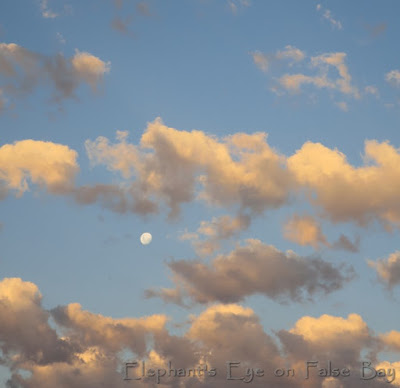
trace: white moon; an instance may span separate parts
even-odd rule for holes
[[[140,237],[140,242],[144,245],[148,245],[152,240],[152,236],[151,234],[146,232],[147,233],[143,233]]]

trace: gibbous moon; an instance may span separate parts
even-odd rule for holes
[[[152,236],[151,234],[146,232],[147,233],[143,233],[140,237],[140,242],[144,245],[148,245],[152,240]]]

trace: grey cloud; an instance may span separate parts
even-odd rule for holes
[[[190,300],[197,303],[221,302],[228,303],[242,301],[245,297],[255,294],[261,294],[281,302],[311,300],[317,294],[328,294],[341,288],[355,276],[354,269],[350,266],[335,266],[318,258],[308,258],[299,256],[291,252],[284,253],[269,245],[264,244],[258,240],[247,240],[247,245],[238,247],[227,255],[219,255],[208,265],[198,260],[190,261],[185,260],[173,261],[167,264],[172,273],[172,278],[179,293]],[[154,289],[148,292],[147,296],[161,296],[168,301],[167,291]],[[176,300],[176,294],[171,300]]]

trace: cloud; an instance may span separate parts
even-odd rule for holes
[[[387,347],[389,351],[393,351],[400,352],[400,332],[398,331],[393,330],[389,332],[381,335],[381,338],[384,343]]]
[[[306,72],[288,73],[273,77],[278,83],[270,89],[278,94],[282,94],[282,89],[291,93],[300,93],[305,85],[310,85],[318,89],[325,89],[337,92],[347,97],[358,99],[362,96],[359,90],[352,82],[352,78],[346,63],[346,53],[340,52],[334,52],[332,53],[325,53],[320,55],[308,57],[308,66],[303,69],[309,71],[310,69],[314,72],[308,75]],[[265,54],[259,51],[255,51],[250,53],[256,66],[265,73],[270,72],[273,63],[285,60],[289,60],[288,66],[291,67],[296,64],[298,68],[304,61],[307,58],[305,52],[293,46],[287,45],[283,50],[279,50],[274,54]],[[377,89],[371,86],[367,86],[364,93],[377,94]],[[342,110],[346,110],[347,106],[346,101],[336,103]]]
[[[338,240],[333,243],[332,246],[333,249],[342,250],[344,250],[355,253],[359,251],[360,238],[358,237],[356,238],[354,242],[350,241],[349,238],[342,234],[341,234]]]
[[[58,14],[50,10],[48,4],[48,0],[41,0],[40,5],[41,13],[42,11],[42,16],[45,18],[53,19],[59,16]]]
[[[251,3],[250,0],[228,0],[228,4],[230,11],[234,14],[236,14],[238,12],[238,8],[241,7],[250,7]]]
[[[295,215],[289,219],[285,225],[284,230],[284,236],[289,240],[304,246],[305,245],[310,245],[317,248],[321,245],[329,246],[329,244],[318,222],[311,216],[304,215],[304,216]]]
[[[259,51],[255,51],[250,53],[252,56],[254,63],[258,68],[264,72],[267,72],[271,63],[278,61],[289,61],[289,65],[292,65],[293,63],[300,62],[305,59],[305,53],[299,49],[291,45],[287,45],[283,50],[279,50],[273,54],[265,54]]]
[[[368,94],[374,95],[375,97],[379,98],[379,91],[377,87],[370,85],[369,85],[364,88],[365,93]]]
[[[76,91],[81,83],[87,83],[94,91],[101,81],[104,75],[110,71],[110,63],[102,61],[101,59],[89,53],[76,50],[75,55],[70,58],[65,58],[61,53],[54,56],[46,56],[26,49],[14,43],[0,43],[0,75],[4,76],[5,82],[0,87],[3,93],[10,97],[16,98],[31,93],[39,84],[50,84],[53,90],[53,100],[59,103],[64,99],[75,98]]]
[[[337,250],[343,250],[355,253],[359,251],[359,238],[356,239],[354,243],[345,235],[341,234],[338,239],[332,243],[328,242],[326,237],[323,233],[320,224],[314,217],[307,215],[300,216],[296,214],[286,222],[284,229],[284,234],[285,238],[300,245],[310,245],[317,249],[318,249],[322,246]]]
[[[351,84],[351,77],[349,73],[347,65],[345,64],[346,54],[341,52],[334,53],[327,53],[317,56],[311,58],[311,66],[317,69],[319,73],[314,76],[309,76],[302,74],[287,74],[281,77],[279,80],[280,85],[289,91],[299,92],[302,85],[305,84],[311,84],[318,88],[324,88],[336,90],[344,94],[356,98],[360,98],[360,94],[357,88]],[[331,68],[335,68],[339,75],[337,78],[329,78],[328,73]]]
[[[144,16],[150,17],[152,14],[150,10],[149,4],[145,1],[142,1],[136,4],[136,8],[137,12]]]
[[[47,190],[48,192],[56,194],[63,194],[69,192],[74,186],[74,180],[79,168],[77,161],[77,152],[64,145],[49,142],[30,140],[23,140],[10,144],[6,144],[0,147],[0,181],[4,186],[4,190],[15,190],[19,196],[29,189],[29,181]]]
[[[202,221],[196,233],[189,233],[185,232],[180,238],[183,240],[191,240],[194,247],[197,253],[202,256],[211,254],[220,248],[220,242],[223,240],[228,239],[238,234],[249,227],[251,220],[250,216],[242,214],[240,214],[235,217],[227,215],[215,217],[210,221]],[[201,240],[200,236],[206,237]]]
[[[113,143],[101,136],[94,141],[86,140],[85,147],[92,167],[103,165],[111,172],[120,175],[119,181],[113,177],[112,183],[101,182],[79,186],[75,185],[75,178],[79,171],[76,152],[65,145],[29,139],[0,146],[0,198],[5,198],[10,190],[20,195],[35,185],[51,194],[61,194],[81,205],[99,204],[117,213],[134,213],[144,216],[158,213],[167,209],[169,218],[177,218],[183,204],[196,201],[234,211],[236,216],[227,215],[203,223],[190,240],[201,251],[211,253],[218,248],[221,241],[237,235],[249,226],[251,219],[265,211],[282,207],[293,197],[304,198],[300,195],[305,192],[309,201],[318,210],[322,210],[321,216],[333,222],[355,222],[363,227],[374,221],[380,221],[385,228],[400,227],[400,208],[397,200],[400,193],[400,187],[394,183],[400,180],[400,152],[387,142],[365,141],[364,165],[357,167],[348,163],[345,155],[336,149],[330,149],[319,143],[307,142],[291,156],[287,157],[280,154],[267,143],[267,133],[246,134],[237,133],[220,139],[200,131],[181,131],[166,126],[158,119],[148,125],[138,145],[128,143],[128,132],[117,131],[117,141]],[[352,251],[357,249],[358,241],[352,243],[345,235],[340,241],[331,243],[330,247],[336,249],[340,247]],[[82,72],[88,66],[83,61]]]
[[[269,66],[269,62],[267,56],[264,54],[258,51],[251,53],[254,62],[257,67],[261,70],[265,72],[267,71]]]
[[[293,46],[289,45],[287,45],[284,50],[280,50],[276,53],[275,57],[280,60],[286,59],[287,60],[291,60],[294,62],[299,62],[305,59],[305,53],[299,49]]]
[[[111,25],[112,29],[113,29],[123,34],[128,35],[131,33],[129,29],[130,25],[132,24],[133,18],[132,16],[129,16],[124,19],[120,17],[116,17],[112,20]]]
[[[380,259],[374,262],[369,259],[368,264],[370,267],[375,269],[377,273],[380,280],[390,289],[400,284],[400,251],[397,251],[389,255],[388,259]]]
[[[76,50],[75,54],[71,61],[74,70],[78,77],[82,79],[94,89],[95,89],[99,81],[105,74],[109,72],[110,68],[110,64],[103,61],[97,57],[87,52],[81,52],[78,50]]]
[[[390,84],[396,87],[400,87],[400,71],[398,70],[391,70],[391,71],[385,74],[385,80]]]
[[[289,170],[296,176],[299,187],[303,187],[309,190],[311,203],[322,208],[325,216],[330,218],[334,222],[356,221],[360,225],[365,225],[374,220],[379,220],[384,223],[399,225],[400,219],[400,209],[398,199],[400,192],[400,186],[394,183],[399,181],[400,175],[400,152],[387,142],[380,143],[374,140],[367,140],[365,144],[364,166],[355,167],[348,163],[345,155],[336,149],[330,149],[319,143],[306,142],[295,154],[289,157],[287,162]]]
[[[137,319],[133,318],[115,319],[86,311],[76,302],[67,306],[59,306],[51,311],[52,316],[57,324],[63,327],[69,338],[88,348],[95,346],[99,346],[108,352],[117,352],[126,348],[130,349],[139,356],[143,356],[146,352],[146,336],[164,330],[167,319],[165,315],[154,315],[149,317]]]
[[[325,8],[320,4],[318,4],[316,8],[318,12],[322,12],[322,14],[323,18],[329,22],[333,28],[335,28],[339,30],[342,30],[343,28],[342,23],[334,18],[331,11],[329,9]]]
[[[180,205],[192,201],[197,198],[216,206],[228,206],[239,205],[241,210],[248,209],[253,212],[261,212],[265,209],[278,207],[285,203],[291,183],[291,178],[284,165],[284,158],[271,148],[266,141],[266,134],[262,133],[249,134],[239,133],[220,139],[208,135],[201,131],[181,131],[165,126],[160,119],[148,124],[139,146],[127,143],[126,138],[119,137],[117,144],[111,144],[107,138],[100,137],[93,141],[87,140],[85,144],[92,165],[104,164],[111,171],[119,172],[126,179],[136,176],[131,186],[135,196],[152,203],[164,202],[170,210],[170,217],[176,217],[179,213]]]
[[[345,112],[348,112],[349,108],[348,110],[348,106],[346,102],[342,101],[341,102],[337,102],[336,104],[339,108],[340,109]]]
[[[358,370],[361,364],[360,359],[367,359],[376,362],[377,353],[381,350],[380,341],[376,338],[363,320],[361,316],[354,314],[349,314],[347,318],[328,315],[323,315],[319,317],[313,317],[307,316],[300,318],[290,330],[281,330],[277,334],[282,344],[289,361],[294,367],[304,365],[305,360],[317,360],[322,368],[326,365],[326,360],[330,360],[333,365],[341,365],[345,366],[351,370]],[[361,386],[366,381],[361,381],[357,374],[352,374],[353,379],[346,378],[348,386]],[[319,387],[320,381],[318,385],[317,380],[321,378],[316,374],[316,369],[310,368],[310,376],[309,385]]]
[[[375,335],[360,315],[352,313],[345,317],[328,315],[300,317],[290,329],[276,331],[274,336],[268,334],[256,313],[251,308],[235,304],[212,305],[195,315],[189,315],[188,327],[178,335],[171,334],[166,326],[167,316],[155,315],[137,318],[129,317],[116,319],[84,310],[77,302],[46,311],[41,304],[42,296],[35,284],[16,278],[7,278],[0,281],[0,347],[2,354],[2,365],[8,368],[11,375],[6,386],[26,388],[95,388],[101,386],[121,388],[126,386],[124,362],[144,360],[147,368],[160,369],[160,386],[174,388],[183,384],[188,387],[206,388],[210,386],[229,387],[236,382],[227,379],[227,360],[240,360],[240,366],[232,368],[233,377],[245,376],[246,367],[263,368],[266,374],[261,378],[254,377],[251,385],[258,388],[269,386],[299,388],[304,386],[305,369],[304,364],[306,360],[318,360],[322,368],[330,359],[333,365],[358,370],[361,360],[369,360],[379,367],[398,369],[399,365],[378,358],[379,353],[385,349],[398,349],[398,333],[394,331]],[[214,368],[217,372],[214,377],[194,376],[168,377],[169,360],[173,369],[196,369],[200,365],[208,370]],[[311,368],[307,386],[314,388],[332,387],[332,380],[319,377],[316,370]],[[296,368],[296,375],[290,378],[278,379],[270,372],[283,367]],[[360,388],[366,384],[356,372],[345,380],[349,386]],[[138,384],[146,388],[157,386],[157,376],[143,378]],[[386,384],[384,380],[376,378],[368,383],[371,387],[376,388]],[[168,371],[162,377],[162,367]],[[398,377],[393,383],[398,385]]]
[[[0,91],[0,115],[5,108],[6,102],[7,102],[5,98],[3,96],[3,92],[1,88]]]
[[[292,252],[281,252],[272,246],[264,244],[260,240],[248,239],[245,246],[239,246],[228,254],[222,254],[215,257],[209,265],[198,260],[186,261],[188,260],[172,261],[167,264],[172,273],[172,278],[180,294],[191,301],[203,304],[213,302],[231,303],[241,301],[246,297],[255,294],[261,294],[280,302],[311,300],[315,294],[328,294],[341,288],[354,277],[354,271],[352,267],[341,266],[336,267],[318,258],[307,258],[299,256]],[[165,291],[152,289],[147,293],[147,297],[161,296],[168,301]],[[176,301],[176,292],[172,301]]]
[[[66,40],[63,35],[59,32],[57,32],[56,35],[56,37],[59,43],[62,44],[66,44]]]
[[[365,27],[373,38],[375,38],[385,32],[387,28],[387,23],[383,22],[382,22],[375,25],[365,25]]]
[[[49,314],[43,308],[41,304],[42,297],[36,285],[30,282],[24,282],[18,278],[5,278],[0,281],[0,312],[1,316],[0,325],[0,347],[3,359],[11,359],[13,364],[18,364],[30,361],[40,365],[46,365],[53,362],[67,362],[71,360],[74,348],[69,341],[58,338],[56,331],[48,325]]]

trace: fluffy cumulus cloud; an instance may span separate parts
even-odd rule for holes
[[[79,169],[77,161],[77,152],[64,145],[49,142],[30,140],[23,140],[10,144],[6,144],[0,147],[0,181],[4,191],[9,190],[13,190],[21,194],[29,189],[29,182],[42,187],[52,193],[60,194],[70,191],[74,186],[74,178]]]
[[[305,360],[316,360],[319,364],[308,368],[308,377],[307,386],[316,387],[324,386],[329,387],[338,387],[329,380],[321,382],[321,378],[318,374],[318,368],[327,368],[329,359],[332,366],[345,366],[351,371],[350,376],[343,379],[336,379],[336,383],[346,387],[364,387],[367,381],[360,379],[361,360],[369,360],[376,369],[378,362],[378,354],[382,349],[381,341],[374,334],[359,314],[349,314],[347,318],[328,315],[317,317],[306,316],[299,319],[291,329],[278,331],[278,336],[283,346],[284,351],[288,359],[296,369],[302,368],[303,374],[307,375],[307,369],[305,365]],[[367,383],[376,386],[380,386],[388,383],[381,378]],[[367,369],[364,375],[369,376]]]
[[[388,333],[383,334],[381,335],[381,339],[389,351],[391,351],[400,352],[400,331],[397,331],[393,330]]]
[[[398,200],[400,191],[400,151],[387,142],[365,141],[364,165],[354,166],[348,162],[345,155],[336,149],[331,149],[319,143],[307,142],[291,156],[282,155],[267,143],[267,133],[237,133],[220,139],[200,131],[185,131],[167,127],[159,119],[149,123],[138,145],[128,142],[128,132],[117,131],[117,139],[114,143],[102,136],[85,142],[87,154],[92,166],[105,166],[110,172],[119,175],[121,179],[77,186],[74,179],[78,172],[77,153],[66,145],[28,139],[0,146],[0,198],[4,198],[11,189],[20,195],[29,189],[31,185],[36,185],[53,194],[64,194],[77,203],[84,205],[99,203],[106,208],[119,213],[153,214],[166,209],[170,218],[177,217],[183,204],[199,201],[207,205],[220,207],[236,214],[221,216],[210,221],[203,221],[196,232],[182,237],[191,240],[198,252],[209,254],[218,249],[222,240],[231,238],[249,227],[252,217],[265,211],[282,207],[291,199],[304,192],[322,216],[334,222],[345,222],[352,221],[364,226],[377,219],[387,228],[398,227],[400,223],[400,208]],[[315,220],[303,220],[295,217],[287,226],[286,236],[293,241],[305,245],[321,245],[353,251],[358,249],[358,240],[352,242],[344,235],[337,241],[328,244]],[[80,68],[83,73],[88,65],[84,59]]]
[[[348,162],[345,155],[338,150],[328,148],[319,143],[306,142],[295,154],[288,158],[288,168],[296,177],[298,185],[306,188],[315,195],[310,198],[311,202],[321,208],[326,216],[335,222],[342,221],[355,221],[361,225],[366,225],[369,221],[377,219],[385,223],[399,225],[400,219],[400,210],[398,198],[400,191],[400,154],[398,150],[387,142],[379,142],[371,140],[365,142],[364,166],[356,167]]]
[[[230,367],[232,377],[250,381],[252,374],[245,374],[248,367],[264,369],[263,377],[252,376],[251,386],[304,387],[306,370],[305,360],[317,359],[320,363],[319,367],[325,367],[329,359],[334,364],[352,369],[355,374],[343,380],[317,377],[316,368],[309,368],[310,377],[306,382],[308,387],[317,388],[336,387],[335,383],[358,388],[366,384],[356,375],[362,360],[368,359],[377,367],[396,369],[399,374],[399,364],[379,359],[379,352],[388,348],[398,348],[397,332],[375,335],[359,315],[351,314],[347,317],[324,315],[317,317],[306,316],[301,318],[288,330],[279,330],[274,337],[266,332],[258,317],[252,309],[235,304],[212,305],[197,315],[190,315],[187,328],[178,335],[172,334],[166,326],[167,316],[157,315],[139,318],[122,318],[116,319],[84,310],[76,303],[46,311],[41,304],[42,297],[36,285],[17,278],[7,278],[0,281],[0,347],[2,354],[2,365],[10,370],[11,375],[5,386],[12,388],[93,388],[101,386],[121,388],[131,384],[146,387],[176,387],[181,386],[199,388],[214,386],[228,387],[242,385],[244,380],[227,380],[227,361],[240,361],[240,365]],[[272,373],[278,368],[295,368],[295,376],[277,379]],[[376,378],[367,384],[372,387],[388,386],[384,378]],[[138,361],[140,363],[126,372],[125,362]],[[139,381],[123,381],[125,376],[142,379]],[[145,377],[142,376],[142,361],[145,361]],[[392,384],[398,384],[398,377]],[[55,321],[50,325],[50,318]]]
[[[166,126],[158,119],[148,125],[138,146],[127,143],[124,133],[117,133],[118,142],[112,145],[107,138],[100,137],[93,141],[86,141],[86,148],[92,164],[104,164],[109,170],[121,173],[125,179],[134,175],[135,179],[129,188],[131,196],[139,209],[144,206],[144,213],[149,207],[152,211],[160,200],[166,204],[172,217],[179,213],[180,205],[192,201],[197,198],[214,205],[238,205],[242,210],[247,209],[253,212],[257,212],[281,206],[286,201],[291,183],[291,178],[285,166],[285,159],[266,143],[266,134],[262,133],[249,134],[238,133],[220,140],[201,131],[181,131]]]
[[[339,289],[354,277],[354,269],[344,265],[337,267],[319,258],[308,258],[299,256],[292,252],[282,252],[272,246],[264,244],[260,240],[248,239],[245,246],[239,246],[229,253],[216,256],[209,265],[198,260],[184,260],[168,262],[168,266],[172,273],[172,278],[176,286],[176,290],[166,289],[151,289],[146,292],[147,297],[160,297],[167,301],[185,303],[186,298],[190,301],[203,304],[213,302],[231,303],[240,301],[246,297],[255,294],[261,294],[280,302],[311,300],[317,294],[327,294]]]
[[[20,363],[33,362],[38,365],[46,365],[52,362],[67,362],[71,359],[74,347],[69,341],[59,338],[56,332],[48,323],[49,317],[49,313],[44,310],[41,305],[42,296],[39,291],[36,285],[30,282],[25,282],[18,278],[5,278],[0,283],[0,311],[1,315],[0,326],[0,347],[3,360],[8,360],[14,364],[19,365]]]
[[[368,261],[369,266],[375,269],[380,280],[382,282],[390,289],[396,286],[400,285],[400,251],[396,251],[390,255],[387,259],[380,259],[376,261]]]
[[[81,52],[77,50],[74,56],[67,58],[60,54],[53,56],[48,56],[31,51],[14,43],[0,43],[0,88],[5,96],[12,100],[19,96],[31,93],[39,84],[50,85],[53,91],[52,100],[59,102],[67,98],[75,98],[78,87],[83,83],[90,85],[94,91],[103,77],[110,69],[110,64],[91,54],[86,52]]]

